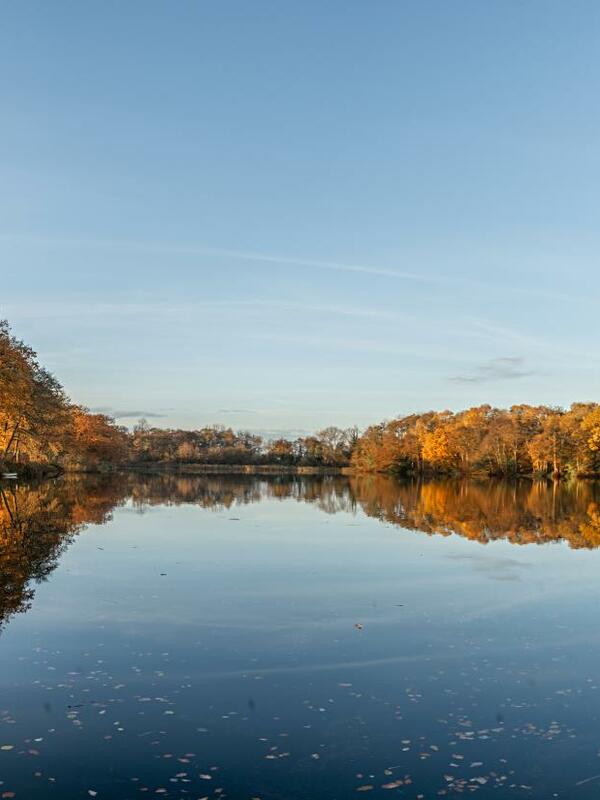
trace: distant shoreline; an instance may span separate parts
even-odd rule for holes
[[[57,478],[66,475],[97,475],[130,472],[142,474],[207,475],[252,475],[275,476],[291,475],[304,476],[333,476],[362,477],[385,476],[400,481],[470,480],[479,482],[503,480],[549,481],[562,482],[571,480],[590,481],[600,481],[600,473],[588,473],[575,476],[554,477],[532,473],[523,473],[508,476],[492,475],[476,470],[465,473],[454,472],[448,473],[429,471],[419,474],[398,473],[392,470],[383,470],[375,472],[362,471],[350,465],[340,466],[257,464],[209,464],[182,462],[136,462],[130,463],[93,465],[65,468],[55,464],[28,464],[17,470],[19,480],[43,480]],[[4,477],[0,471],[0,484],[5,483]]]
[[[233,474],[296,475],[350,475],[354,472],[349,466],[304,466],[269,464],[219,464],[173,463],[150,462],[123,465],[122,469],[127,471],[144,472],[172,472],[182,474]]]

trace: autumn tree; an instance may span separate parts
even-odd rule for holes
[[[507,410],[484,405],[457,413],[445,412],[410,415],[369,427],[358,440],[353,450],[352,465],[358,472],[397,472],[407,474],[422,474],[430,472],[483,473],[490,475],[515,475],[536,473],[540,475],[563,475],[596,474],[600,472],[600,413],[595,403],[576,403],[568,410],[543,406],[516,405]]]
[[[112,418],[103,414],[93,414],[81,407],[74,406],[72,410],[73,432],[75,458],[88,465],[111,464],[117,464],[125,462],[128,456],[129,448],[129,436],[126,429],[116,425]]]
[[[292,465],[296,458],[294,443],[284,438],[279,438],[272,441],[267,445],[266,452],[266,460],[268,463],[284,465]]]

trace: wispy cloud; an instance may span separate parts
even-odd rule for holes
[[[446,272],[429,272],[385,267],[378,265],[308,258],[247,250],[208,246],[201,244],[180,244],[165,242],[118,239],[97,239],[85,237],[52,237],[34,234],[14,234],[7,231],[0,231],[0,241],[19,243],[36,246],[103,249],[109,251],[140,253],[154,255],[215,257],[249,262],[287,266],[305,267],[320,270],[362,274],[418,283],[448,287],[463,286],[475,290],[503,292],[508,294],[541,297],[568,302],[592,304],[597,307],[598,299],[584,295],[574,296],[544,289],[494,283],[472,277],[462,277],[455,268],[449,270],[445,264],[439,265]]]
[[[336,305],[325,305],[295,302],[281,301],[257,301],[257,305],[293,310],[318,314],[347,316],[351,317],[366,318],[397,319],[401,316],[396,313],[382,309],[370,307],[363,307]]]
[[[462,361],[457,354],[456,349],[449,343],[433,346],[414,344],[414,338],[405,338],[399,342],[394,339],[353,338],[345,336],[326,336],[319,334],[300,334],[296,335],[284,334],[270,335],[272,334],[247,334],[255,341],[275,341],[280,345],[288,344],[311,348],[321,351],[335,351],[396,356],[404,356],[407,360],[404,365],[405,370],[409,359],[412,363],[417,357],[432,362],[449,363],[454,362],[458,364]],[[447,339],[453,331],[447,329],[445,333]]]
[[[396,320],[401,316],[394,312],[379,308],[348,305],[318,304],[294,301],[283,299],[265,300],[257,298],[209,300],[172,303],[167,301],[159,303],[154,300],[136,300],[116,302],[97,302],[81,300],[54,303],[36,302],[6,303],[0,304],[0,317],[44,319],[108,317],[136,318],[140,316],[172,317],[181,318],[186,315],[196,317],[199,312],[207,313],[214,312],[221,314],[229,310],[239,313],[261,313],[267,310],[276,311],[288,311],[318,315]]]
[[[200,254],[227,257],[247,261],[309,267],[322,270],[350,272],[381,276],[390,278],[429,283],[439,281],[436,277],[425,274],[391,269],[373,265],[353,264],[285,256],[272,254],[222,249],[198,248],[187,248],[192,252],[196,251]]]
[[[464,320],[476,328],[478,337],[485,336],[496,342],[508,343],[516,349],[530,351],[543,356],[545,361],[554,361],[567,362],[571,368],[576,367],[583,360],[596,363],[600,360],[600,356],[597,351],[584,349],[580,346],[572,347],[564,344],[562,340],[558,342],[552,339],[545,339],[515,330],[499,324],[470,317]]]
[[[440,281],[437,277],[421,273],[392,269],[374,265],[356,264],[259,252],[224,248],[192,244],[177,244],[154,242],[143,242],[132,240],[119,240],[61,237],[51,237],[32,235],[17,235],[0,231],[0,239],[8,241],[19,241],[32,244],[52,245],[72,247],[88,247],[125,250],[153,254],[214,256],[246,261],[308,267],[323,270],[353,272],[428,283]]]
[[[523,369],[524,361],[521,357],[501,357],[489,361],[476,367],[472,373],[464,375],[457,375],[450,377],[450,381],[461,383],[476,384],[496,381],[520,379],[535,374],[532,370]]]
[[[115,410],[109,407],[96,407],[89,409],[94,413],[105,414],[116,419],[135,418],[162,418],[166,416],[165,414],[161,413],[143,410]]]

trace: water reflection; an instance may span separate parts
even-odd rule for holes
[[[564,540],[573,548],[597,548],[600,544],[600,486],[596,483],[577,482],[569,484],[524,481],[516,483],[500,482],[441,482],[402,484],[383,478],[352,480],[352,493],[366,514],[408,528],[431,534],[448,535],[452,533],[483,543],[503,538],[515,544],[542,544]]]
[[[399,483],[383,478],[282,478],[117,474],[64,479],[35,486],[2,485],[0,508],[0,796],[34,800],[91,797],[125,800],[143,796],[221,800],[227,797],[302,800],[307,797],[346,798],[359,792],[417,798],[470,794],[522,798],[592,798],[597,795],[600,634],[595,617],[600,598],[598,536],[599,487],[593,484]],[[548,543],[549,547],[515,547],[511,544]]]
[[[367,516],[411,530],[446,536],[453,534],[485,544],[500,538],[519,545],[566,541],[571,548],[596,549],[600,544],[600,484],[591,482],[558,483],[536,482],[399,482],[382,476],[353,478],[327,476],[322,478],[285,476],[274,478],[243,476],[186,476],[170,474],[142,475],[128,473],[89,477],[70,477],[33,486],[5,484],[0,488],[0,628],[9,616],[28,609],[34,593],[33,584],[45,580],[74,536],[89,524],[101,524],[110,518],[112,510],[130,500],[134,509],[141,513],[150,506],[191,504],[218,511],[267,500],[290,500],[312,504],[327,514],[364,512]]]
[[[90,523],[100,524],[106,520],[116,505],[124,501],[126,494],[115,481],[82,480],[76,479],[47,482],[34,486],[15,485],[10,483],[0,484],[0,629],[11,614],[28,610],[34,593],[31,583],[45,580],[56,566],[61,554],[75,535]]]

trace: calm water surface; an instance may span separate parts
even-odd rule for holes
[[[67,479],[35,487],[0,486],[0,798],[185,798],[336,799],[362,795],[414,798],[467,795],[525,798],[596,798],[600,791],[600,489],[595,484],[398,484],[386,479],[279,479],[120,475],[86,480]]]

